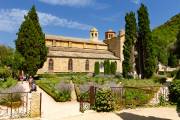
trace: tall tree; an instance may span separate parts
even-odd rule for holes
[[[39,68],[43,67],[43,65],[47,58],[47,54],[48,50],[45,44],[45,34],[44,34],[40,25],[38,15],[37,15],[35,6],[33,5],[30,11],[29,10],[27,17],[28,15],[29,19],[31,19],[34,25],[36,30],[37,30],[39,39],[37,42],[39,42],[39,44],[41,47],[39,49],[40,58],[41,62],[39,65]]]
[[[123,52],[124,56],[123,67],[123,75],[126,79],[128,77],[128,73],[132,73],[134,70],[134,66],[133,66],[135,61],[134,58],[134,48],[135,42],[137,39],[137,28],[135,14],[134,12],[129,12],[131,13],[127,13],[125,17],[125,23],[126,21],[125,28],[125,39]]]
[[[175,52],[177,56],[178,59],[180,59],[180,27],[177,35],[177,39],[175,43]]]
[[[25,63],[23,66],[23,70],[24,70],[26,74],[33,75],[35,75],[38,69],[42,67],[46,59],[47,55],[47,49],[45,45],[45,37],[42,31],[38,21],[38,17],[36,13],[35,7],[33,6],[29,12],[27,16],[25,16],[25,19],[21,25],[18,34],[17,32],[18,37],[16,41],[16,48],[19,53],[23,56],[26,62]]]
[[[138,64],[139,72],[137,73],[141,74],[141,77],[144,78],[150,78],[152,76],[156,69],[156,58],[154,46],[154,41],[153,43],[150,27],[150,23],[149,16],[147,8],[144,4],[141,4],[141,6],[138,11],[138,39],[137,43],[138,55]]]

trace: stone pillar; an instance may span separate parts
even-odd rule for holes
[[[74,85],[71,79],[70,83],[71,87],[71,101],[77,101],[77,98]]]
[[[32,97],[31,106],[30,113],[30,117],[40,117],[41,115],[41,93],[33,92],[32,93]]]

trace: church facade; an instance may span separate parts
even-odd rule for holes
[[[49,73],[54,73],[75,72],[85,72],[90,73],[94,72],[94,65],[97,60],[100,64],[100,72],[104,72],[103,64],[104,60],[109,59],[111,63],[111,61],[115,61],[117,65],[117,72],[122,73],[123,50],[123,45],[125,37],[125,33],[122,31],[117,35],[112,30],[108,30],[105,34],[105,40],[101,42],[98,38],[99,34],[97,29],[93,27],[90,31],[90,37],[89,39],[77,38],[60,36],[52,35],[46,35],[45,38],[45,43],[49,50],[47,59],[42,68],[38,70],[38,74]]]

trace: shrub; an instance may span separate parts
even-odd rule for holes
[[[52,97],[53,97],[53,99],[57,102],[61,102],[70,101],[71,99],[71,91],[66,89],[62,89],[60,90],[57,88],[56,87],[54,84],[50,83],[49,84],[45,83],[42,83],[38,84],[40,88],[44,90],[44,91]]]
[[[97,75],[100,73],[99,64],[99,62],[95,62],[94,70],[94,74]]]
[[[95,106],[94,109],[99,112],[102,112],[100,111],[105,112],[109,112],[114,110],[114,102],[112,94],[110,90],[100,89],[99,90],[98,89],[95,97],[96,98],[95,102]]]
[[[172,82],[169,87],[169,101],[175,103],[177,103],[178,98],[179,100],[180,94],[180,80],[176,80]]]
[[[159,98],[159,105],[161,106],[165,106],[166,105],[166,101],[164,96],[162,95],[160,95]]]
[[[115,78],[120,79],[124,78],[122,77],[124,76],[120,73],[119,73],[115,75]]]
[[[3,89],[8,88],[12,86],[16,85],[17,82],[18,81],[12,78],[6,78],[6,81],[0,81],[0,89]]]
[[[180,79],[180,69],[179,69],[176,74],[176,79]]]
[[[139,89],[135,89],[127,88],[125,91],[125,96],[124,94],[125,100],[125,104],[127,108],[134,108],[138,106],[142,106],[148,103],[151,98],[152,98],[153,94],[154,93],[146,93],[146,91],[144,90]]]
[[[4,96],[1,96],[0,103],[0,105],[7,106],[8,107],[17,108],[21,106],[22,105],[21,94],[17,93],[13,94],[9,94]]]
[[[180,112],[180,96],[177,101],[177,111]]]
[[[158,77],[160,76],[156,77],[153,79],[155,83],[159,83],[162,84],[166,83],[166,77]]]
[[[63,91],[58,91],[54,92],[56,93],[56,96],[59,102],[64,102],[72,100],[71,99],[71,91],[67,90],[61,90]]]
[[[7,68],[0,68],[0,78],[6,79],[11,76],[11,71]]]

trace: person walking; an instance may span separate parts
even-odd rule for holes
[[[32,88],[33,78],[34,77],[30,76],[28,82],[29,82],[29,86],[30,92]]]

